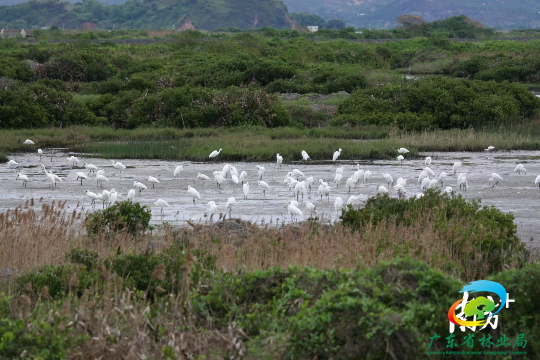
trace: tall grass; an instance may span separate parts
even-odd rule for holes
[[[66,147],[71,151],[89,153],[102,157],[113,158],[190,160],[197,161],[207,160],[208,154],[215,149],[223,148],[220,159],[226,161],[273,161],[277,152],[289,159],[300,159],[300,151],[305,150],[315,160],[329,160],[338,147],[343,149],[340,159],[389,159],[397,156],[395,149],[406,146],[412,153],[408,156],[416,157],[419,152],[440,151],[482,151],[490,145],[506,150],[540,150],[540,119],[526,123],[514,123],[491,129],[437,130],[414,133],[403,132],[387,127],[366,126],[358,128],[330,127],[308,129],[291,127],[270,129],[257,127],[188,129],[162,128],[142,128],[131,130],[115,130],[110,128],[92,127],[74,127],[63,129],[17,130],[0,130],[0,151],[8,152],[23,151],[37,151],[37,148]],[[24,145],[23,141],[28,138],[36,142],[35,146]]]

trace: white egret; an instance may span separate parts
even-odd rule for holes
[[[355,180],[352,176],[348,178],[347,177],[346,184],[347,189],[348,187],[348,192],[350,192],[352,186],[355,185]]]
[[[454,173],[454,175],[456,175],[458,168],[462,166],[462,162],[458,161],[456,163],[455,161],[452,167],[452,169]]]
[[[17,177],[15,181],[20,180],[23,182],[23,187],[26,187],[29,180],[28,176],[23,174],[19,172]]]
[[[183,165],[178,165],[175,169],[173,173],[173,176],[178,179],[179,176],[182,171],[184,170]]]
[[[134,181],[133,187],[135,187],[139,192],[139,194],[140,196],[142,191],[147,189],[147,186],[144,184],[140,182],[136,181]]]
[[[42,149],[38,149],[37,151],[39,156],[40,156],[40,162],[43,155],[43,150]]]
[[[224,178],[225,178],[229,177],[227,176],[230,172],[231,167],[228,163],[223,166],[222,174],[223,173]]]
[[[421,189],[422,191],[426,191],[427,190],[429,185],[431,181],[429,178],[424,178],[421,183]]]
[[[467,188],[468,183],[467,182],[467,178],[465,173],[459,173],[457,177],[457,183],[460,187],[460,189],[466,190]]]
[[[246,182],[243,186],[244,200],[246,200],[249,194],[249,182]]]
[[[540,175],[538,175],[535,180],[535,185],[538,185],[540,189]]]
[[[221,186],[223,182],[225,179],[223,173],[224,172],[216,171],[213,174],[215,181],[216,179],[216,184],[218,188],[221,188]]]
[[[76,175],[77,176],[76,178],[77,182],[79,179],[82,187],[82,184],[83,180],[87,180],[88,179],[87,175],[82,172],[77,172]]]
[[[305,180],[305,182],[307,186],[308,187],[310,192],[311,192],[311,187],[314,182],[315,181],[313,177],[307,177]]]
[[[97,173],[96,178],[97,185],[100,185],[101,189],[103,186],[103,182],[109,182],[109,179],[103,175]]]
[[[235,174],[231,174],[231,180],[234,182],[232,183],[239,184],[240,181],[239,180],[238,176]]]
[[[453,193],[453,188],[450,186],[446,186],[445,191],[444,189],[444,193],[448,195],[452,195]]]
[[[208,216],[209,214],[210,220],[212,220],[214,214],[217,212],[218,208],[215,202],[214,201],[210,201],[207,203],[207,207],[206,212]]]
[[[236,201],[234,197],[230,197],[227,201],[225,206],[225,210],[228,211],[229,211],[229,215],[231,218],[232,209],[233,205],[237,202]]]
[[[440,183],[442,187],[443,185],[443,183],[446,178],[449,175],[445,172],[441,172],[436,178]]]
[[[408,151],[407,149],[402,147],[403,148],[400,148],[396,151],[400,154],[404,154],[409,153],[409,149]]]
[[[118,194],[116,190],[115,189],[111,189],[110,194],[110,201],[109,199],[110,204],[115,204],[118,198]]]
[[[152,184],[152,188],[155,188],[155,184],[160,184],[160,182],[157,178],[150,176],[149,175],[148,182]]]
[[[343,209],[343,199],[339,196],[335,198],[334,204],[334,208],[337,213],[339,213],[339,211]]]
[[[190,185],[188,187],[188,192],[190,196],[191,196],[193,200],[193,204],[195,205],[195,199],[201,199],[201,197],[198,191]]]
[[[422,183],[423,180],[427,178],[429,179],[429,175],[424,169],[420,174],[418,178],[418,183]]]
[[[113,160],[111,160],[112,165],[118,170],[119,170],[120,174],[120,180],[121,178],[122,170],[125,170],[126,168],[127,167],[120,162],[116,162]]]
[[[339,188],[339,182],[340,182],[342,178],[342,174],[340,173],[338,173],[335,175],[334,182],[336,184],[336,188]]]
[[[302,182],[297,182],[294,188],[294,195],[298,202],[298,199],[301,192],[302,194],[302,201],[305,193],[307,196],[307,187],[305,181],[300,181]]]
[[[220,147],[219,151],[217,150],[212,151],[209,156],[209,158],[214,159],[212,158],[216,158],[219,155],[222,150]]]
[[[429,185],[428,183],[427,189],[433,189],[437,187],[439,183],[440,182],[436,179],[432,179],[431,181],[430,179]]]
[[[258,181],[258,186],[262,188],[263,190],[263,196],[265,196],[265,192],[268,190],[270,190],[270,187],[266,182],[262,181]]]
[[[24,144],[29,145],[33,145],[35,144],[32,140],[28,139],[27,138],[24,142]]]
[[[103,190],[101,196],[101,198],[103,203],[103,207],[104,209],[107,205],[108,206],[110,199],[110,192],[107,190]]]
[[[154,206],[159,207],[160,207],[161,211],[161,215],[163,215],[163,208],[166,207],[170,207],[170,206],[166,201],[162,199],[158,199],[154,204]]]
[[[329,198],[331,190],[331,187],[329,186],[325,186],[324,191],[324,193],[327,198],[327,199],[329,203]]]
[[[388,194],[388,191],[386,187],[379,185],[377,187],[377,194]]]
[[[235,167],[231,165],[230,167],[230,171],[228,172],[232,175],[230,176],[235,175],[236,175],[237,178],[238,176],[239,175],[237,170],[236,167]]]
[[[403,163],[404,157],[401,155],[400,154],[397,158],[398,161],[400,161],[400,165],[402,165],[402,161]]]
[[[244,171],[243,171],[240,173],[239,180],[243,185],[244,183],[244,181],[247,177],[247,173]]]
[[[303,216],[303,214],[301,210],[294,204],[291,202],[288,206],[288,212],[291,216],[291,218],[295,217],[296,216]]]
[[[316,207],[313,203],[309,202],[305,202],[306,209],[307,208],[310,212],[310,216],[311,216],[315,213],[317,213]]]
[[[383,177],[387,182],[389,187],[394,183],[394,181],[391,175],[387,173],[385,173],[384,172]]]
[[[83,166],[87,169],[89,170],[89,174],[96,171],[97,169],[98,168],[94,165],[85,163]]]
[[[429,174],[429,175],[434,177],[435,175],[434,171],[428,167],[426,167],[422,170],[424,171]]]
[[[130,200],[134,198],[136,193],[137,192],[133,189],[130,189],[128,192],[127,196],[127,200]]]
[[[85,193],[85,195],[91,198],[92,200],[91,204],[94,206],[95,206],[95,202],[96,200],[101,198],[101,196],[99,196],[95,193],[88,190],[86,190]]]
[[[347,201],[347,205],[354,205],[355,202],[361,199],[362,199],[362,195],[350,195]]]
[[[283,161],[283,157],[278,153],[276,157],[277,161],[278,172],[279,171],[281,170],[281,166]]]
[[[526,171],[525,167],[521,164],[519,164],[515,167],[514,172],[515,173],[521,174],[521,172],[525,172],[524,173],[526,176]]]
[[[404,187],[406,185],[407,181],[408,180],[401,177],[396,180],[396,185],[399,185]]]
[[[493,146],[488,146],[488,148],[483,151],[487,152],[491,152],[496,150],[497,148]]]
[[[78,158],[74,156],[71,156],[66,160],[70,161],[73,165],[74,166],[78,165],[79,164],[79,160]]]
[[[305,176],[304,173],[297,169],[293,169],[292,174],[294,176],[296,176],[297,181],[299,177],[303,177]]]
[[[428,156],[428,157],[425,158],[425,166],[430,166],[431,162],[432,162],[432,158]]]
[[[341,154],[342,150],[343,149],[339,148],[338,151],[334,152],[332,160],[335,161],[338,159]]]
[[[497,185],[500,179],[502,182],[503,178],[501,176],[496,173],[492,173],[490,178],[489,179],[489,184],[490,186],[492,182],[494,183],[492,187],[496,187],[494,186]]]
[[[309,159],[310,159],[310,157],[307,153],[306,151],[302,150],[301,152],[302,158],[305,162],[306,161]]]
[[[369,179],[370,180],[372,174],[370,170],[366,170],[364,173],[364,181],[362,182],[366,183]]]
[[[255,166],[257,167],[258,171],[259,180],[262,180],[264,172],[265,172],[265,170],[264,166],[259,165]]]
[[[406,192],[405,188],[401,185],[396,185],[395,187],[394,185],[394,190],[397,192],[398,198],[402,199],[406,197]]]
[[[19,165],[16,161],[12,160],[9,160],[8,163],[9,166],[12,167],[17,167]]]
[[[210,178],[206,175],[203,174],[199,172],[197,176],[197,178],[203,180],[203,181],[206,180],[210,180]]]

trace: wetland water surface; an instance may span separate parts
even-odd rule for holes
[[[228,198],[232,196],[236,198],[237,204],[233,207],[232,216],[257,223],[277,223],[290,222],[291,218],[287,213],[287,205],[294,195],[283,182],[286,173],[295,167],[316,180],[307,199],[316,205],[320,217],[332,221],[338,217],[333,205],[335,198],[341,196],[345,204],[350,195],[375,195],[378,184],[388,187],[381,174],[388,173],[395,179],[402,177],[408,179],[406,187],[408,197],[421,192],[417,179],[424,165],[424,160],[405,160],[402,167],[397,161],[359,162],[362,169],[372,171],[372,178],[365,184],[361,183],[349,193],[345,186],[345,180],[355,172],[356,162],[332,162],[312,164],[295,163],[289,164],[286,158],[280,172],[274,163],[264,163],[266,170],[262,179],[272,187],[264,196],[257,184],[258,177],[255,163],[233,163],[239,173],[246,170],[250,187],[250,197],[244,202],[241,185],[236,185],[228,178],[218,190],[212,174],[214,170],[223,170],[223,163],[218,160],[206,163],[180,162],[149,160],[121,160],[128,168],[122,172],[122,179],[107,159],[80,157],[80,167],[75,167],[67,160],[67,156],[40,159],[36,154],[16,154],[9,157],[21,165],[18,170],[29,176],[30,180],[26,189],[20,181],[16,181],[17,170],[6,165],[0,166],[0,210],[17,207],[33,197],[36,201],[35,206],[37,210],[42,206],[37,200],[49,203],[53,200],[67,201],[66,208],[73,209],[78,206],[92,212],[91,200],[85,196],[85,189],[98,193],[102,190],[115,188],[120,195],[118,200],[124,200],[134,181],[141,181],[149,187],[134,199],[142,204],[152,206],[153,223],[167,221],[173,224],[184,225],[188,219],[204,222],[209,220],[204,216],[207,201],[215,201],[219,209],[213,220],[217,220]],[[442,170],[452,175],[452,163],[457,160],[464,162],[459,172],[467,173],[469,188],[466,192],[459,191],[454,176],[449,176],[443,185],[451,185],[456,191],[468,199],[481,199],[483,205],[493,205],[505,212],[514,213],[519,235],[522,240],[536,247],[540,246],[540,190],[533,182],[540,171],[540,151],[513,151],[489,153],[426,153],[433,158],[431,169],[438,175]],[[77,171],[89,172],[81,166],[84,162],[93,164],[103,169],[110,182],[101,189],[96,183],[94,173],[82,185],[75,180]],[[50,188],[40,164],[41,163],[64,180],[54,188]],[[320,177],[332,187],[329,202],[316,194]],[[495,189],[487,184],[492,171],[497,173],[504,178]],[[332,183],[337,167],[344,167],[343,178],[338,188]],[[201,195],[195,206],[187,191],[188,185],[195,187]],[[152,204],[160,197],[172,206],[164,209],[164,215]],[[512,172],[518,163],[522,163],[527,170],[527,175],[517,175]],[[173,171],[178,164],[183,164],[184,168],[178,179],[173,177]],[[161,183],[154,188],[148,182],[148,176],[157,177]],[[196,178],[199,172],[206,174],[211,180],[203,181]],[[310,212],[301,204],[305,220]],[[97,202],[96,209],[101,208],[101,203]],[[391,190],[392,197],[397,195]]]

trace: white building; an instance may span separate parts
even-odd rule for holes
[[[317,26],[307,26],[308,31],[313,32],[317,32],[319,27]]]

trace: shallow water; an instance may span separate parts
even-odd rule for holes
[[[75,179],[77,171],[89,172],[81,166],[84,162],[93,164],[106,170],[105,176],[111,181],[102,189],[116,189],[120,195],[119,200],[125,199],[135,180],[145,183],[149,188],[134,198],[141,203],[152,207],[152,223],[168,222],[182,226],[188,219],[204,222],[209,220],[205,215],[206,203],[211,200],[216,202],[219,209],[212,220],[217,220],[228,198],[234,196],[237,202],[232,211],[232,216],[258,223],[290,223],[292,218],[287,214],[287,205],[294,195],[283,182],[286,173],[297,167],[307,176],[313,176],[316,180],[307,199],[316,205],[320,217],[333,222],[337,217],[333,202],[337,196],[342,197],[345,204],[350,195],[374,195],[378,185],[388,186],[382,176],[386,171],[395,178],[402,177],[409,179],[406,188],[409,197],[421,191],[416,179],[424,166],[423,160],[405,160],[401,167],[397,161],[360,162],[360,167],[373,173],[371,179],[348,192],[345,186],[346,178],[354,174],[356,162],[346,162],[307,164],[300,163],[284,164],[279,172],[275,164],[262,164],[266,169],[263,178],[271,187],[264,197],[262,189],[257,186],[257,170],[254,163],[233,163],[239,173],[246,170],[251,189],[248,199],[244,202],[242,187],[227,179],[219,190],[211,172],[224,168],[218,157],[215,162],[202,163],[147,160],[121,160],[128,168],[123,171],[121,180],[117,170],[105,159],[80,157],[80,167],[74,167],[65,156],[57,155],[52,163],[50,157],[40,160],[38,155],[30,154],[17,154],[9,157],[22,165],[22,172],[31,178],[25,189],[20,181],[15,181],[17,170],[6,165],[0,166],[0,210],[17,207],[32,198],[46,202],[57,200],[67,201],[66,206],[70,210],[78,206],[92,212],[91,200],[84,195],[85,191],[102,192],[95,182],[95,174],[91,174],[82,186]],[[539,247],[540,231],[540,189],[533,183],[540,170],[540,151],[513,151],[490,153],[428,153],[433,159],[431,167],[436,174],[444,171],[451,175],[453,162],[459,160],[464,163],[459,172],[467,173],[469,188],[465,193],[456,188],[455,176],[448,177],[443,186],[449,185],[469,199],[481,199],[483,205],[493,205],[505,212],[513,212],[521,240]],[[55,187],[51,189],[40,166],[41,162],[64,180]],[[317,195],[318,182],[320,178],[328,182],[332,189],[329,202]],[[491,172],[497,172],[503,179],[495,189],[487,185]],[[343,179],[337,189],[333,182],[335,169],[344,166]],[[187,191],[188,185],[195,187],[202,196],[194,205]],[[159,207],[152,206],[159,197],[171,205],[162,215]],[[518,175],[513,173],[516,163],[523,163],[527,170],[527,175]],[[184,164],[184,170],[178,179],[173,178],[173,171],[178,164]],[[161,181],[154,189],[147,181],[150,174]],[[199,171],[212,179],[204,182],[196,178]],[[310,212],[301,204],[305,220]],[[35,206],[38,210],[42,205],[36,201]],[[101,203],[96,203],[96,209],[101,208]]]

